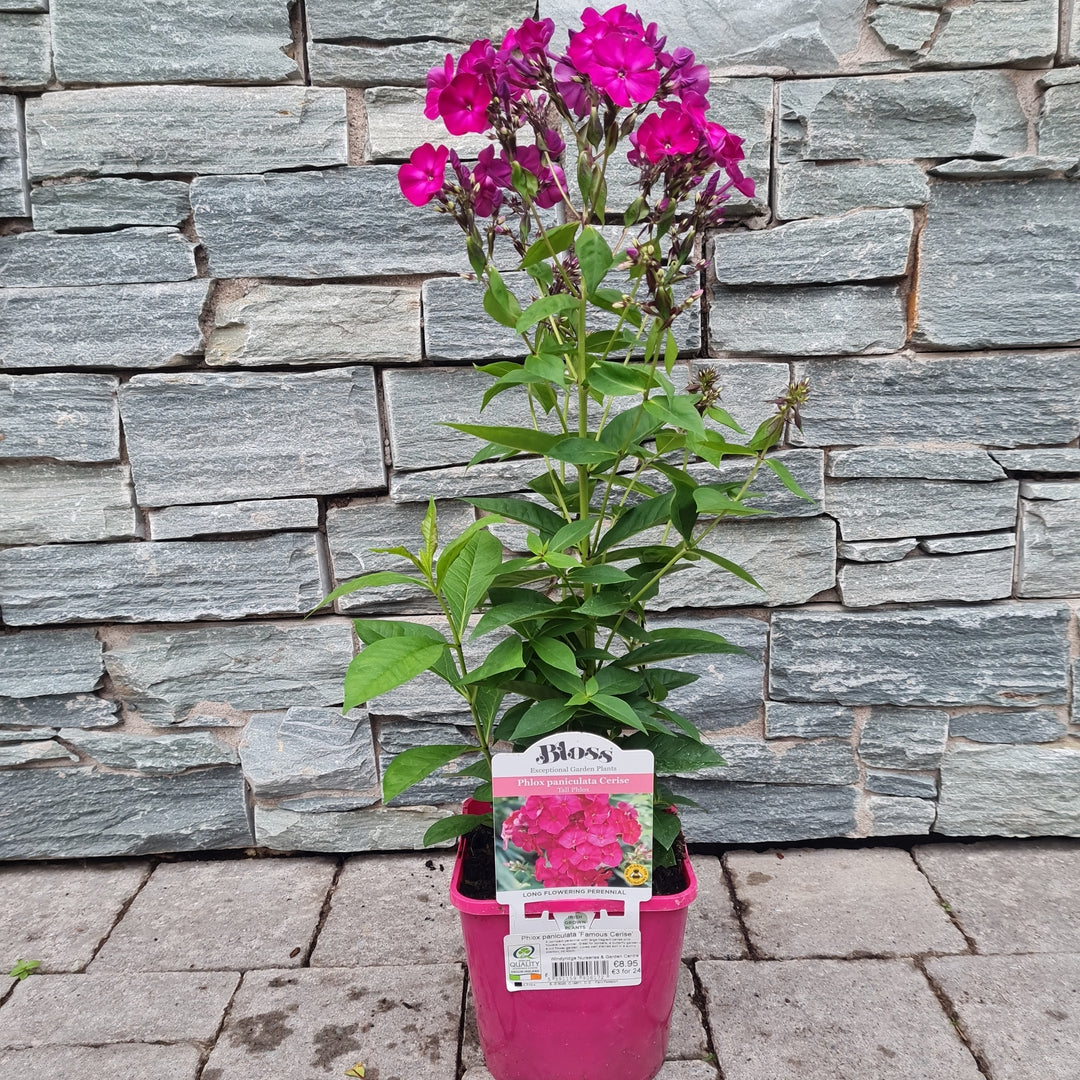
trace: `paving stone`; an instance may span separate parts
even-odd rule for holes
[[[52,64],[49,17],[42,14],[12,14],[0,13],[0,87],[24,90],[43,90],[52,77]]]
[[[0,744],[0,768],[27,764],[32,762],[59,761],[77,761],[78,757],[60,744],[52,740],[38,740],[26,742]]]
[[[318,86],[368,87],[403,86],[423,87],[427,70],[441,65],[448,50],[455,51],[442,39],[413,42],[397,42],[389,44],[347,46],[311,41],[306,48],[310,80]]]
[[[49,374],[18,376],[0,375],[0,401],[4,402],[0,448],[0,458],[44,457],[73,462],[106,462],[119,460],[119,414],[116,402],[117,378],[105,375]]]
[[[196,228],[206,250],[211,274],[220,277],[281,276],[299,279],[466,271],[467,267],[460,231],[453,221],[426,208],[413,207],[401,197],[394,166],[367,166],[324,171],[291,172],[264,176],[198,177],[191,186]]]
[[[0,544],[22,544],[118,540],[138,536],[141,530],[137,519],[129,466],[123,465],[71,464],[63,461],[6,463],[0,475]]]
[[[227,0],[200,0],[181,4],[139,0],[127,3],[120,9],[68,0],[51,0],[57,76],[64,83],[177,82],[200,80],[218,82],[270,82],[299,78],[297,64],[283,51],[292,46],[288,9],[274,0],[255,0],[239,9]]]
[[[973,357],[841,359],[794,364],[794,379],[812,378],[812,396],[803,410],[803,432],[794,432],[792,442],[814,445],[855,445],[887,442],[962,442],[998,446],[1070,443],[1080,431],[1080,358],[1068,355],[996,354]]]
[[[235,748],[216,735],[208,732],[167,733],[150,735],[63,728],[59,737],[107,768],[135,770],[148,775],[163,774],[171,775],[190,768],[213,765],[238,764],[240,759]]]
[[[454,1080],[462,978],[460,966],[447,964],[422,966],[412,965],[371,970],[290,970],[254,972],[246,976],[229,1012],[229,1018],[208,1061],[207,1069],[216,1080],[238,1080],[251,1075],[253,1065],[261,1075],[302,1076],[325,1074],[339,1076],[360,1060],[370,1076],[423,1076],[432,1080]]]
[[[977,551],[998,550],[1004,548],[1013,548],[1016,544],[1016,533],[1010,530],[963,536],[932,537],[919,542],[919,546],[922,551],[932,554],[956,554]]]
[[[865,786],[867,791],[883,795],[924,799],[935,799],[938,791],[936,778],[931,774],[905,773],[871,769],[866,770]]]
[[[7,958],[37,959],[41,961],[40,973],[78,971],[87,964],[123,909],[138,890],[151,870],[147,861],[124,860],[92,862],[76,866],[68,863],[8,864],[0,866],[0,954]]]
[[[856,828],[856,789],[841,786],[732,783],[678,779],[669,784],[674,793],[691,799],[702,808],[682,807],[680,813],[688,843],[754,844],[850,835]]]
[[[106,664],[117,695],[143,722],[156,726],[244,726],[251,710],[284,710],[294,705],[324,706],[342,702],[342,677],[353,655],[351,627],[345,619],[325,618],[307,622],[289,621],[153,630],[119,628],[110,630]]]
[[[427,829],[447,813],[427,807],[410,807],[390,810],[378,808],[308,813],[279,809],[269,809],[256,805],[254,809],[255,837],[259,846],[278,851],[318,851],[351,854],[357,852],[417,850],[424,848],[422,839]]]
[[[1033,706],[1065,703],[1067,671],[1066,640],[1068,608],[1026,603],[970,608],[926,608],[917,610],[873,612],[780,612],[773,615],[770,651],[770,698],[837,702],[848,704]]]
[[[1080,751],[1036,746],[980,747],[957,746],[946,753],[941,766],[941,793],[936,831],[954,836],[1024,836],[1077,835],[1080,830],[1080,809],[1076,798],[1080,777]]]
[[[715,238],[712,268],[716,280],[725,285],[792,285],[867,280],[903,276],[907,268],[914,225],[912,212],[904,209],[858,211],[841,217],[791,223],[773,229],[719,233]]]
[[[137,375],[120,389],[120,405],[138,500],[143,506],[376,489],[385,483],[374,376],[370,367],[353,367],[308,373],[189,372]],[[176,427],[176,415],[185,416],[183,428]]]
[[[693,868],[698,881],[698,897],[689,909],[683,945],[683,957],[689,960],[724,959],[742,959],[745,955],[745,943],[719,859],[711,855],[699,854],[694,857]]]
[[[933,166],[929,171],[932,175],[950,179],[973,180],[997,180],[1046,177],[1064,173],[1070,175],[1078,163],[1078,157],[1055,158],[1032,155],[1022,155],[1017,157],[993,160],[958,159]]]
[[[694,1001],[695,989],[692,971],[684,965],[680,967],[666,1050],[666,1058],[678,1060],[700,1060],[710,1052],[702,1015]]]
[[[850,961],[810,959],[776,963],[708,962],[697,966],[705,987],[707,1006],[719,1063],[727,1080],[768,1080],[787,1075],[793,1060],[797,1060],[800,1080],[831,1080],[844,1074],[928,1078],[939,1080],[979,1080],[982,1074],[941,1009],[930,987],[911,961]],[[752,999],[755,1008],[744,1007]]]
[[[216,505],[166,507],[148,511],[146,515],[150,526],[150,540],[176,539],[204,535],[218,535],[298,529],[316,529],[318,525],[319,507],[316,499],[294,498],[270,500],[252,500]]]
[[[976,553],[909,558],[898,562],[855,564],[843,566],[838,573],[838,585],[843,602],[848,608],[871,607],[889,603],[912,603],[932,601],[953,601],[976,602],[1010,597],[1013,585],[1013,555],[1010,549]]]
[[[929,202],[929,188],[924,173],[918,165],[905,163],[883,164],[878,163],[822,165],[812,162],[795,162],[779,168],[777,215],[782,220],[841,213],[861,207],[917,207]]]
[[[420,294],[416,288],[321,284],[302,288],[260,284],[239,299],[222,305],[215,313],[215,324],[207,340],[206,363],[212,366],[267,366],[285,364],[420,362]]]
[[[1073,1024],[1076,997],[1080,992],[1080,957],[1073,955],[1055,956],[984,956],[937,958],[929,960],[927,970],[934,984],[942,989],[957,1016],[958,1024],[975,1053],[993,1069],[993,1076],[1002,1080],[1018,1080],[1030,1074],[1033,1062],[1046,1076],[1065,1075],[1074,1067]]]
[[[1080,943],[1080,931],[1074,917],[1074,900],[1080,881],[1080,849],[1075,839],[1037,839],[1018,842],[1000,840],[928,845],[912,849],[915,859],[981,953],[1075,953]]]
[[[397,755],[413,747],[421,745],[459,745],[476,747],[476,739],[471,727],[396,719],[379,723],[377,737],[380,771],[384,774]],[[461,803],[472,794],[478,782],[475,778],[459,777],[455,775],[460,769],[479,759],[479,752],[465,755],[438,769],[432,774],[386,804],[390,806],[425,806]],[[466,708],[462,720],[467,723],[470,718]]]
[[[32,697],[65,693],[82,693],[96,688],[103,674],[102,645],[92,628],[73,630],[34,630],[0,635],[0,694],[11,697]]]
[[[40,1045],[96,1045],[125,1042],[169,1043],[185,1041],[212,1042],[240,977],[236,972],[129,972],[120,980],[114,975],[92,973],[39,976],[22,981],[0,1015],[0,1045],[15,1049]]]
[[[888,848],[852,850],[817,848],[787,850],[781,860],[775,852],[730,851],[723,858],[732,878],[750,940],[762,956],[772,959],[824,956],[908,956],[931,952],[966,952],[967,946],[907,852]]]
[[[827,476],[844,478],[857,477],[947,479],[973,481],[1004,480],[1006,473],[984,450],[930,450],[919,448],[881,446],[830,451],[828,455]]]
[[[400,556],[373,553],[372,548],[403,546],[414,551],[422,545],[421,524],[427,511],[426,504],[367,500],[354,500],[345,506],[328,509],[326,520],[326,534],[332,562],[334,587],[363,574],[383,570],[415,574],[415,568]],[[423,586],[391,585],[383,587],[359,590],[337,601],[337,609],[343,613],[384,609],[391,604],[398,610],[439,611],[438,601]],[[443,543],[463,532],[475,519],[473,508],[464,504],[451,502],[437,505],[436,522]]]
[[[962,737],[979,743],[1041,743],[1054,742],[1066,734],[1066,724],[1052,711],[1026,710],[1024,711],[994,712],[980,711],[955,714],[949,720],[949,735],[955,737]]]
[[[444,500],[470,496],[493,495],[524,491],[529,483],[541,470],[541,465],[533,458],[498,462],[486,462],[471,466],[453,466],[445,468],[391,474],[389,490],[391,501],[396,502],[427,504],[429,498]]]
[[[31,199],[35,229],[62,230],[93,228],[110,228],[121,225],[177,225],[190,215],[189,185],[184,182],[168,180],[150,181],[109,177],[81,182],[38,185],[31,190]]]
[[[371,162],[406,162],[414,150],[424,143],[442,144],[455,151],[464,160],[474,159],[489,142],[482,134],[450,135],[441,120],[428,120],[424,114],[426,91],[413,87],[377,86],[364,91],[365,126],[364,160]]]
[[[685,779],[714,779],[732,783],[745,783],[827,785],[845,785],[857,783],[859,776],[854,750],[850,742],[838,739],[827,739],[819,741],[800,741],[787,745],[750,737],[733,736],[720,738],[707,737],[707,741],[721,754],[727,765],[677,773]],[[700,726],[705,726],[697,716],[694,721]]]
[[[28,232],[0,238],[0,277],[5,287],[27,287],[76,286],[188,280],[196,276],[193,243],[174,229],[141,227],[96,234],[77,234]]]
[[[0,697],[0,724],[32,728],[43,723],[51,728],[70,727],[85,729],[115,726],[119,721],[116,714],[120,703],[86,694],[72,695],[53,695],[24,698],[14,698]]]
[[[66,621],[187,621],[267,615],[294,615],[308,613],[324,594],[314,536],[306,533],[282,533],[255,540],[55,545],[6,549],[0,553],[0,607],[8,625],[36,625]]]
[[[325,898],[330,889],[336,869],[335,860],[311,857],[294,859],[247,859],[164,863],[158,866],[94,960],[90,971],[95,974],[103,969],[124,972],[276,969],[301,966],[314,937]],[[197,918],[183,918],[193,896],[199,898]]]
[[[114,285],[81,288],[0,288],[0,365],[20,368],[67,367],[147,368],[179,364],[202,350],[199,316],[213,283],[205,279],[169,283]]]
[[[1018,595],[1039,597],[1077,595],[1080,591],[1080,483],[1054,485],[1060,490],[1057,494],[1070,496],[1053,501],[1022,501],[1018,579]]]
[[[28,187],[25,175],[25,142],[21,101],[16,95],[5,94],[0,96],[0,217],[27,217],[30,210]]]
[[[785,81],[780,88],[778,161],[937,158],[972,156],[1002,157],[1027,150],[1027,122],[1014,85],[1003,71],[966,71],[958,72],[894,75],[854,78]]]
[[[240,744],[240,757],[248,785],[257,798],[276,797],[329,789],[347,789],[354,795],[367,795],[366,805],[379,801],[378,777],[370,725],[365,711],[355,709],[345,718],[337,710],[308,707],[294,707],[284,712],[258,714],[246,725]]]
[[[842,542],[837,545],[840,558],[859,563],[891,563],[902,559],[917,546],[916,538],[905,538],[896,540],[851,542]]]
[[[767,739],[776,738],[801,738],[844,737],[850,735],[854,728],[854,714],[853,709],[837,705],[816,705],[770,701],[766,703],[765,735]]]
[[[933,802],[921,797],[898,797],[875,795],[867,795],[864,806],[870,819],[868,836],[912,836],[931,833],[936,817],[936,807]]]
[[[733,288],[714,285],[711,291],[709,326],[711,349],[746,355],[811,356],[893,352],[903,347],[907,338],[905,303],[896,284]]]
[[[1065,344],[1080,340],[1080,316],[1071,300],[1080,266],[1080,188],[1045,179],[1027,182],[941,185],[935,189],[921,241],[918,318],[914,341],[946,348],[976,348]],[[1024,320],[1009,319],[1003,305],[1028,313]],[[1018,228],[1031,239],[1019,249],[1012,240]]]
[[[669,1060],[664,1062],[654,1080],[718,1080],[719,1075],[715,1067],[706,1060]],[[491,1073],[481,1064],[470,1067],[464,1075],[463,1080],[493,1080]]]
[[[1018,484],[1013,480],[985,483],[976,482],[904,479],[845,480],[830,484],[826,493],[826,510],[837,519],[844,540],[866,540],[908,536],[1010,528],[1015,525]]]
[[[1080,158],[1080,121],[1076,118],[1080,107],[1080,83],[1048,87],[1044,92],[1038,130],[1038,142],[1040,154],[1050,157]]]
[[[84,1080],[142,1080],[149,1076],[167,1076],[174,1080],[197,1080],[201,1062],[199,1048],[189,1044],[152,1044],[130,1043],[96,1047],[74,1046],[42,1046],[6,1052],[6,1062],[22,1080],[46,1080],[65,1075],[78,1075]]]

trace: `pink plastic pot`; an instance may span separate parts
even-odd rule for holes
[[[653,898],[641,905],[642,980],[639,986],[510,992],[505,983],[503,940],[509,932],[509,909],[493,900],[470,900],[459,891],[464,841],[459,846],[451,884],[451,900],[460,915],[481,1044],[487,1068],[496,1080],[603,1080],[609,1076],[625,1080],[652,1080],[663,1064],[679,972],[687,909],[696,896],[698,883],[688,860],[684,862],[686,889],[676,894]],[[554,911],[606,908],[621,913],[622,902],[582,904],[566,901],[543,905]],[[466,812],[483,812],[481,805],[465,805]],[[530,914],[541,905],[527,905]]]

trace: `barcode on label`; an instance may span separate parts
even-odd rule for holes
[[[579,978],[585,977],[589,978],[604,977],[608,975],[609,965],[607,960],[577,960],[575,961],[552,961],[552,974],[554,978],[566,978],[570,977]]]

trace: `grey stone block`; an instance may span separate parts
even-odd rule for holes
[[[396,720],[380,722],[376,741],[378,746],[380,770],[383,774],[397,755],[412,747],[420,745],[476,745],[475,737],[468,728],[422,721]],[[404,806],[459,804],[472,793],[478,782],[476,778],[456,777],[455,772],[479,759],[479,752],[462,756],[437,770],[430,776],[412,787],[386,804],[393,807]]]
[[[76,234],[28,232],[0,238],[0,282],[6,287],[44,288],[48,287],[172,281],[185,281],[196,276],[194,244],[174,229],[141,227],[96,234]]]
[[[1076,796],[1080,781],[1080,751],[1031,746],[997,747],[958,747],[946,752],[941,768],[941,791],[936,832],[957,836],[1037,836],[1057,835],[1076,836],[1080,831],[1080,808]]]
[[[18,743],[26,740],[33,741],[38,741],[52,738],[57,732],[52,728],[39,728],[35,727],[16,730],[0,730],[0,744],[7,744]],[[2,708],[7,699],[0,699],[0,708]]]
[[[3,404],[0,458],[44,457],[71,462],[106,462],[119,460],[119,416],[116,400],[117,379],[111,376],[97,375],[48,374],[23,376],[0,376],[0,400]]]
[[[830,484],[826,492],[826,511],[836,517],[844,540],[864,540],[944,533],[1011,528],[1015,524],[1018,483],[1010,480],[986,483],[899,479],[846,480]]]
[[[819,165],[813,162],[795,162],[779,168],[777,215],[782,220],[841,213],[861,207],[917,207],[929,202],[929,188],[924,173],[918,165],[905,163],[885,164],[855,164]]]
[[[972,535],[937,537],[919,541],[919,546],[921,550],[930,554],[957,554],[975,551],[988,551],[1016,547],[1016,533],[1012,531],[998,531]]]
[[[312,609],[324,593],[315,538],[309,533],[280,533],[267,538],[241,541],[178,541],[174,542],[55,545],[33,548],[10,548],[0,552],[0,609],[9,625],[36,625],[66,621],[187,621],[281,614],[302,614]]]
[[[904,956],[928,952],[966,952],[966,943],[941,907],[930,886],[907,852],[894,849],[849,850],[823,848],[788,850],[781,861],[774,852],[729,852],[723,857],[738,898],[744,905],[744,919],[751,942],[768,959],[791,959],[801,957]]]
[[[91,971],[163,971],[221,969],[293,968],[302,965],[313,940],[324,902],[336,872],[335,861],[324,858],[298,858],[166,863],[158,866],[92,963]],[[199,898],[198,918],[184,917],[194,896]]]
[[[974,602],[1005,598],[1012,594],[1013,553],[1010,549],[980,553],[908,558],[898,562],[846,565],[838,573],[838,583],[843,603],[848,607],[870,607],[890,603],[914,603],[930,601],[955,601]]]
[[[49,17],[43,14],[18,14],[0,13],[0,87],[24,90],[43,90],[52,77],[52,64]]]
[[[30,193],[35,228],[45,230],[63,230],[93,228],[110,228],[122,225],[179,225],[190,213],[189,185],[184,182],[168,180],[152,181],[110,178],[81,182],[52,184],[34,187]]]
[[[262,799],[326,790],[347,790],[354,796],[362,794],[368,797],[365,806],[378,801],[378,778],[370,725],[365,711],[355,709],[345,718],[338,710],[308,707],[294,707],[285,712],[262,713],[252,717],[244,730],[240,745],[240,755],[245,777],[255,797]]]
[[[21,101],[16,95],[0,94],[0,217],[26,217],[30,211],[29,193],[25,173],[25,141]]]
[[[347,860],[335,890],[334,901],[311,958],[312,968],[342,967],[363,968],[409,963],[421,966],[457,962],[464,958],[461,936],[449,902],[449,887],[453,858],[425,859],[422,853],[376,857],[358,855]]]
[[[1027,146],[1027,122],[1015,85],[1003,71],[966,71],[784,82],[780,90],[779,161],[979,157],[999,157],[1024,152]]]
[[[28,103],[26,114],[28,163],[30,179],[73,175],[261,173],[271,169],[339,165],[347,163],[347,138],[344,91],[306,87],[139,86],[98,88],[49,94]]]
[[[1059,952],[1076,953],[1080,944],[1080,930],[1074,917],[1076,889],[1080,887],[1076,840],[1033,839],[1022,842],[997,840],[920,846],[914,849],[913,856],[981,953],[1043,954]]]
[[[82,1073],[87,1077],[100,1076],[115,1080],[140,1080],[148,1076],[168,1076],[175,1080],[197,1080],[202,1060],[198,1049],[194,1044],[113,1043],[98,1047],[76,1046],[42,1046],[8,1051],[6,1056],[12,1068],[24,1077],[48,1077]]]
[[[83,693],[96,688],[104,671],[102,645],[91,628],[72,630],[34,630],[0,635],[0,695],[12,697],[33,697],[66,693]]]
[[[991,456],[1010,472],[1057,473],[1080,474],[1080,448],[1056,448],[1051,449],[997,450],[991,451]]]
[[[1057,498],[1033,501],[1022,500],[1018,581],[1018,595],[1043,597],[1076,595],[1080,590],[1080,483],[1055,484]]]
[[[310,80],[317,86],[369,87],[398,86],[423,87],[428,69],[441,65],[448,50],[455,51],[440,39],[411,42],[397,42],[386,45],[341,45],[310,41],[306,49]]]
[[[151,869],[147,860],[127,860],[84,864],[54,863],[5,866],[0,872],[0,953],[6,957],[38,958],[41,962],[40,974],[80,970],[92,959],[102,939],[106,937],[123,909],[144,882]]]
[[[400,556],[373,553],[372,548],[402,546],[414,551],[422,545],[420,527],[427,510],[427,504],[356,500],[343,507],[332,508],[327,512],[326,531],[333,568],[334,586],[366,573],[384,570],[415,574],[415,568]],[[439,611],[438,601],[423,587],[405,585],[392,585],[383,587],[359,590],[337,601],[341,612],[363,611],[381,608],[388,604],[404,605],[410,610]],[[451,502],[437,505],[437,526],[442,544],[462,533],[476,518],[471,506]]]
[[[864,763],[871,766],[912,770],[938,768],[945,750],[949,732],[949,719],[946,713],[935,710],[911,709],[894,709],[875,707],[871,711],[859,738],[859,754]]]
[[[1080,483],[1072,480],[1032,480],[1026,479],[1021,482],[1020,491],[1022,499],[1044,500],[1056,502],[1069,501],[1080,498]]]
[[[1033,706],[1066,702],[1068,608],[1026,603],[994,605],[980,608],[928,608],[910,611],[777,613],[773,616],[770,655],[770,696],[777,699],[838,702],[849,704]]]
[[[1070,344],[1080,340],[1080,317],[1073,302],[1075,277],[1080,270],[1080,187],[1048,180],[1015,183],[975,184],[944,184],[935,188],[921,242],[918,318],[914,341],[946,348],[974,348]],[[1012,240],[1017,228],[1030,240],[1019,248]],[[1010,317],[1008,311],[1024,310],[1024,320]]]
[[[417,362],[421,359],[419,290],[414,288],[324,284],[305,287],[259,285],[241,298],[218,307],[207,343],[206,362],[212,366],[265,366],[291,364]]]
[[[867,21],[882,43],[894,51],[907,54],[925,54],[925,47],[933,35],[939,20],[938,11],[883,4],[868,14]]]
[[[852,542],[842,542],[837,545],[840,558],[859,563],[890,563],[902,559],[918,545],[914,538],[904,538],[896,540]]]
[[[866,791],[882,795],[923,799],[936,799],[938,789],[936,778],[931,774],[893,772],[867,768],[865,783]]]
[[[272,1074],[339,1076],[359,1061],[378,1076],[423,1076],[432,1080],[455,1080],[456,1046],[463,976],[459,965],[409,965],[373,970],[294,970],[254,972],[246,976],[206,1067],[220,1080],[240,1080],[250,1069],[253,1052]],[[274,1017],[269,1041],[263,1035],[267,1016]]]
[[[949,722],[949,734],[982,743],[1042,743],[1055,742],[1066,734],[1066,723],[1052,711],[1026,710],[1024,711],[994,712],[980,711],[959,713],[952,716]]]
[[[52,740],[35,740],[35,741],[0,744],[0,768],[27,764],[32,762],[59,761],[78,761],[78,756],[73,754],[59,743]]]
[[[934,803],[923,798],[868,795],[865,801],[865,806],[870,819],[869,836],[910,836],[931,833],[936,817],[936,808]]]
[[[0,474],[0,544],[20,544],[98,541],[131,538],[139,535],[129,468],[125,465],[87,465],[48,461],[7,463]]]
[[[812,395],[803,412],[803,433],[793,432],[793,441],[813,445],[839,445],[956,441],[1001,447],[1068,443],[1080,433],[1080,360],[1072,355],[995,354],[973,357],[842,359],[795,364],[794,378],[812,378]]]
[[[687,841],[691,843],[719,843],[748,844],[842,836],[854,833],[856,826],[856,793],[854,788],[822,785],[744,784],[679,779],[671,782],[670,787],[677,794],[690,798],[702,808],[682,807],[680,813]]]
[[[191,187],[196,229],[206,249],[212,274],[219,277],[282,276],[301,279],[466,271],[467,265],[459,227],[445,215],[437,215],[428,207],[412,207],[401,196],[394,166],[368,166],[327,171],[281,173],[264,176],[198,177]]]
[[[683,958],[693,960],[716,959],[739,959],[745,955],[745,945],[740,924],[735,912],[720,860],[714,856],[697,853],[692,861],[699,888],[697,901],[689,908],[683,946]]]
[[[77,728],[81,729],[111,727],[118,723],[118,702],[87,694],[63,695],[64,694],[21,698],[0,697],[0,724],[34,729],[39,725],[49,725],[44,729],[51,734],[53,728]]]
[[[711,290],[709,330],[712,349],[739,354],[793,356],[811,356],[893,352],[903,347],[907,339],[906,305],[897,285],[857,285],[733,288],[716,285]]]
[[[1080,120],[1076,117],[1080,107],[1080,84],[1075,83],[1048,87],[1043,95],[1042,110],[1038,126],[1039,150],[1042,155],[1075,159],[1080,157]]]
[[[450,135],[441,120],[429,120],[424,115],[425,91],[413,87],[379,86],[365,90],[364,103],[366,122],[363,160],[373,162],[406,162],[414,150],[424,143],[441,144],[455,151],[464,160],[474,159],[489,142],[482,134]]]
[[[53,0],[52,11],[57,78],[66,83],[140,83],[196,81],[219,82],[273,82],[300,78],[296,62],[284,51],[292,46],[288,9],[274,0],[253,0],[239,8],[227,0],[198,0],[182,3],[163,3],[152,0],[129,0],[119,9],[71,0]]]
[[[366,366],[307,373],[189,373],[138,375],[121,388],[120,405],[138,499],[145,506],[376,489],[385,483],[373,372]],[[176,426],[177,415],[186,417],[182,429]]]
[[[841,786],[857,783],[859,776],[853,748],[850,742],[837,739],[798,742],[782,746],[774,741],[767,742],[758,738],[736,737],[710,737],[706,740],[721,754],[727,765],[677,774],[686,780],[699,777],[734,783]],[[705,726],[695,716],[698,726]]]
[[[143,722],[156,726],[244,726],[251,711],[287,709],[295,705],[324,706],[342,702],[342,678],[353,654],[351,628],[345,619],[319,619],[307,622],[271,622],[157,630],[110,630],[106,665],[118,695],[129,711],[134,711]]]
[[[363,39],[374,41],[396,41],[412,38],[439,38],[442,42],[467,44],[476,38],[501,38],[506,29],[526,17],[532,17],[534,9],[522,0],[494,0],[482,6],[464,5],[448,9],[435,2],[422,2],[403,9],[391,0],[375,0],[360,10],[349,0],[311,0],[308,22],[310,37],[316,41]],[[444,51],[461,52],[447,46]]]
[[[957,159],[933,167],[928,171],[933,175],[949,179],[972,180],[999,180],[1047,177],[1062,174],[1071,175],[1078,163],[1078,157],[1054,158],[1031,155],[1023,155],[1012,158],[989,160]]]
[[[411,472],[396,472],[391,474],[389,484],[390,499],[394,502],[408,503],[419,502],[427,504],[428,499],[445,500],[470,496],[493,495],[523,491],[527,488],[528,482],[538,476],[543,466],[534,458],[498,462],[484,462],[471,467],[459,466]]]
[[[210,1042],[214,1039],[241,976],[234,972],[126,972],[123,989],[118,993],[115,975],[88,973],[51,975],[24,980],[0,1017],[0,1045],[16,1048],[44,1045],[102,1045],[112,1043]]]
[[[709,360],[704,363],[691,362],[692,369],[697,372],[702,367],[710,367],[718,373],[721,390],[720,403],[746,432],[753,433],[764,420],[775,414],[774,400],[784,393],[789,383],[789,368],[786,363],[771,361]],[[718,426],[717,430],[728,430]]]
[[[847,737],[854,730],[854,713],[852,709],[842,706],[776,702],[766,702],[765,735],[766,739],[795,738]]]
[[[746,569],[760,583],[760,590],[709,562],[695,563],[663,580],[659,594],[648,603],[649,609],[660,610],[682,607],[720,607],[763,604],[769,606],[800,604],[835,585],[835,524],[829,517],[760,521],[746,520],[720,524],[702,545]]]
[[[1075,62],[1080,59],[1080,22],[1077,18],[1076,0],[1072,0],[1072,10],[1070,14],[1066,7],[1065,12],[1072,15],[1067,35],[1063,33],[1061,47],[1065,59]]]
[[[289,499],[244,501],[217,505],[189,506],[172,506],[147,512],[151,540],[179,539],[203,535],[233,534],[296,529],[316,529],[318,525],[319,507],[316,499]]]
[[[255,837],[259,846],[278,851],[314,851],[352,854],[358,851],[389,851],[418,850],[424,847],[422,839],[426,830],[447,813],[427,807],[409,807],[389,810],[381,807],[334,812],[303,813],[282,809],[269,809],[256,805],[254,809]]]
[[[766,230],[720,233],[714,238],[712,268],[715,279],[723,285],[799,285],[902,277],[906,271],[914,225],[913,212],[903,209],[862,210],[840,217],[793,223]]]
[[[69,367],[147,368],[179,364],[202,350],[199,316],[213,283],[205,279],[169,283],[113,285],[84,288],[0,288],[0,366],[24,368]]]
[[[245,804],[243,779],[239,768],[225,766],[169,776],[147,776],[106,773],[87,767],[18,770],[0,773],[0,856],[6,859],[77,858],[246,847],[252,843]]]
[[[103,766],[113,769],[136,770],[147,775],[174,774],[192,768],[215,765],[236,765],[240,760],[235,747],[210,732],[163,733],[150,735],[63,728],[59,737]]]
[[[918,448],[877,446],[832,451],[828,453],[827,475],[834,477],[861,477],[946,479],[976,481],[1004,479],[1006,474],[987,452],[982,450],[930,450]]]
[[[811,499],[807,500],[792,493],[769,467],[760,468],[750,487],[755,496],[747,499],[746,505],[760,511],[759,519],[815,517],[821,514],[825,495],[824,470],[824,454],[816,451],[782,450],[769,455],[788,469],[796,482]],[[708,463],[692,462],[687,468],[688,473],[700,483],[742,483],[748,479],[753,465],[752,458],[728,457],[717,467]],[[651,486],[659,490],[670,490],[670,481],[658,473],[647,469],[642,478]]]

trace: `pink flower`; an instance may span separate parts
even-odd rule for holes
[[[503,49],[518,48],[525,56],[543,54],[555,30],[554,21],[549,18],[538,21],[526,17],[521,26],[515,29],[509,30],[502,44]]]
[[[650,114],[630,137],[630,141],[638,151],[654,164],[666,156],[692,154],[698,147],[700,139],[699,132],[688,115],[675,103],[666,103],[661,112]]]
[[[696,63],[694,55],[690,49],[680,47],[674,51],[671,64],[671,80],[673,89],[684,102],[686,93],[693,93],[702,98],[707,98],[710,83],[708,69],[704,64]]]
[[[616,32],[609,32],[596,39],[591,50],[591,58],[585,63],[584,72],[601,91],[605,92],[616,105],[623,106],[649,101],[657,92],[661,75],[655,68],[656,58],[654,51],[640,39],[630,38]]]
[[[426,78],[427,92],[424,113],[428,119],[437,119],[439,115],[438,100],[443,89],[448,85],[454,74],[454,63],[452,55],[448,53],[441,68],[435,67],[429,70]]]
[[[401,165],[398,172],[399,185],[405,198],[416,207],[427,204],[443,187],[446,162],[449,154],[448,148],[441,146],[435,148],[428,142],[413,151],[409,163]]]
[[[459,71],[438,96],[438,110],[448,131],[454,135],[483,131],[488,127],[487,110],[493,95],[485,82],[472,73]]]

